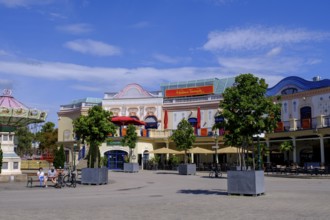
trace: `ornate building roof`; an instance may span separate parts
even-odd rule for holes
[[[299,77],[295,76],[291,76],[283,79],[274,86],[270,88],[269,88],[266,94],[268,96],[272,96],[290,94],[294,93],[299,92],[316,89],[327,87],[330,87],[330,81],[329,79],[325,79],[321,80],[320,79],[319,77],[314,77],[313,81],[309,81]]]

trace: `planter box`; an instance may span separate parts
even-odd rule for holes
[[[138,172],[139,170],[139,164],[137,163],[124,163],[124,172],[129,172],[133,173],[134,172]]]
[[[234,194],[245,195],[253,195],[255,196],[260,195],[265,193],[264,178],[264,171],[260,170],[255,170],[251,171],[228,171],[227,174],[227,181],[228,195]]]
[[[179,174],[182,175],[195,175],[196,173],[196,164],[180,164],[178,167]]]
[[[81,183],[84,184],[94,184],[98,185],[103,184],[107,184],[108,182],[108,171],[107,167],[104,167],[100,168],[83,168],[81,172]]]

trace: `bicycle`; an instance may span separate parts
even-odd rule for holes
[[[64,180],[64,177],[62,173],[60,172],[57,177],[56,184],[55,183],[55,188],[61,188],[65,186],[65,184],[63,180]]]
[[[63,178],[63,182],[66,186],[75,188],[76,186],[76,176],[75,171],[72,170],[72,172],[69,168],[68,173],[69,174],[66,174]]]
[[[218,178],[222,177],[222,173],[221,170],[214,168],[210,171],[209,176],[211,178]]]

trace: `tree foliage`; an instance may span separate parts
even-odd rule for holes
[[[289,152],[293,150],[293,146],[291,141],[285,141],[283,142],[282,142],[279,149],[280,149],[280,152],[288,154],[285,156],[287,157],[287,161],[289,161]]]
[[[18,155],[22,157],[22,156],[27,155],[32,155],[33,152],[32,147],[32,143],[34,140],[35,139],[35,135],[31,132],[27,126],[23,126],[25,127],[20,127],[16,129],[15,134],[15,135],[17,142],[17,151]]]
[[[55,149],[57,149],[58,134],[58,130],[53,122],[46,122],[42,127],[40,131],[36,133],[36,139],[39,143],[39,149],[43,152],[54,153]]]
[[[83,115],[74,120],[73,123],[74,131],[78,140],[81,140],[83,144],[85,141],[90,145],[88,155],[87,154],[88,160],[88,167],[93,168],[96,166],[100,168],[101,163],[100,156],[99,147],[107,138],[110,133],[115,133],[115,125],[111,121],[112,113],[108,111],[103,110],[101,106],[94,106],[89,109],[87,117]]]
[[[185,152],[184,158],[184,162],[187,163],[187,150],[191,149],[194,142],[195,142],[196,138],[193,127],[191,125],[187,120],[183,119],[182,119],[178,125],[176,130],[175,130],[171,136],[171,139],[175,142],[176,146],[179,150],[184,150]]]
[[[121,142],[122,146],[128,146],[130,151],[129,152],[129,161],[131,162],[132,151],[136,146],[137,140],[138,142],[138,137],[136,131],[135,126],[130,124],[129,126],[128,124],[126,135],[122,138]]]
[[[224,100],[220,102],[220,108],[222,109],[225,120],[221,126],[225,126],[226,130],[229,131],[224,138],[226,146],[240,146],[243,148],[247,148],[252,143],[253,135],[259,134],[265,132],[273,132],[277,124],[277,122],[280,118],[280,104],[275,104],[273,98],[266,96],[268,85],[266,84],[264,79],[260,79],[252,74],[241,74],[235,78],[235,83],[233,87],[227,88],[223,94]],[[242,155],[243,164],[244,162],[244,155]]]
[[[60,167],[64,168],[65,160],[65,153],[63,145],[61,145],[59,149],[55,149],[54,155],[54,159],[53,163],[54,167],[58,169]]]

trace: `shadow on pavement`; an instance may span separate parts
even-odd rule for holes
[[[178,193],[189,194],[196,194],[213,195],[228,195],[227,191],[219,190],[200,190],[196,189],[198,190],[179,190]]]

